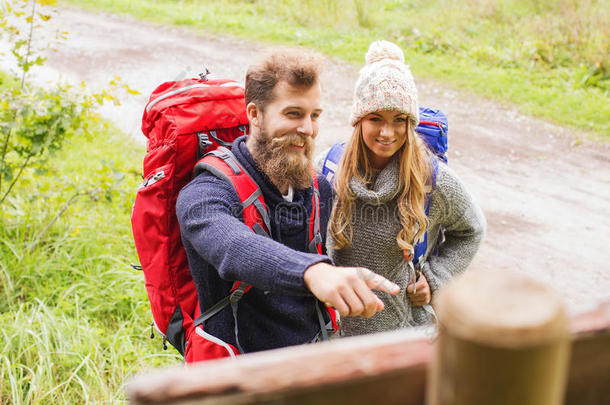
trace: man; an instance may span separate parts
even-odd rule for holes
[[[201,174],[181,190],[177,203],[177,213],[184,245],[198,293],[202,312],[208,309],[227,295],[236,279],[254,286],[242,298],[235,314],[229,306],[205,322],[205,332],[218,339],[250,352],[310,342],[321,337],[320,309],[325,304],[336,308],[342,316],[371,316],[384,306],[370,288],[396,294],[399,287],[365,269],[333,267],[327,256],[309,253],[309,220],[312,210],[312,155],[321,112],[319,79],[320,60],[317,55],[300,50],[282,50],[267,55],[261,62],[250,67],[247,73],[245,90],[246,108],[250,124],[250,135],[235,140],[232,151],[237,160],[253,178],[261,190],[270,216],[270,238],[255,233],[242,222],[240,201],[233,186],[207,171]],[[320,196],[320,227],[323,247],[332,201],[332,191],[324,176],[318,176]]]

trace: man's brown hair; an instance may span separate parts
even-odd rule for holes
[[[309,88],[317,83],[322,65],[322,59],[320,55],[309,50],[293,48],[281,48],[266,53],[260,61],[250,66],[246,74],[245,87],[245,99],[246,105],[251,102],[257,105],[263,111],[267,104],[273,101],[273,90],[280,81],[284,81],[291,86]]]

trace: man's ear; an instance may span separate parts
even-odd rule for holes
[[[251,102],[246,106],[246,110],[248,118],[250,125],[258,128],[260,125],[260,119],[261,119],[260,115],[261,113],[257,105],[252,102]]]

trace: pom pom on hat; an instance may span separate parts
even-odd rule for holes
[[[404,63],[404,53],[398,46],[393,43],[383,40],[379,40],[381,41],[376,41],[371,44],[367,53],[365,57],[366,64],[371,64],[387,59],[395,60]]]
[[[354,91],[351,119],[352,127],[363,117],[372,112],[392,110],[404,112],[415,127],[419,121],[419,111],[417,90],[414,83],[413,78],[408,66],[404,64],[404,55],[402,51],[396,44],[384,40],[372,42],[365,57],[366,64],[361,70]]]

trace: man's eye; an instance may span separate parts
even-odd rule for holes
[[[301,114],[299,112],[295,111],[291,111],[287,113],[288,116],[293,117],[300,117]]]
[[[395,119],[395,122],[402,123],[406,122],[407,120],[407,118],[405,117],[399,117]]]
[[[313,113],[312,115],[311,113],[311,117],[313,120],[317,120],[320,116],[320,113]]]
[[[373,122],[379,122],[382,120],[378,117],[370,117],[369,120]]]

